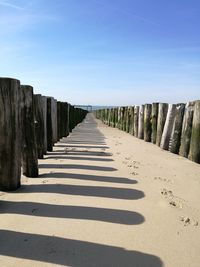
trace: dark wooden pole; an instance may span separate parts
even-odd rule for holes
[[[134,135],[134,106],[131,106],[130,109],[130,124],[129,133],[132,135]]]
[[[134,136],[137,137],[138,137],[138,128],[139,114],[139,106],[135,106],[134,109]]]
[[[0,191],[8,191],[15,190],[20,186],[21,170],[21,137],[20,100],[20,81],[15,79],[5,78],[0,78]]]
[[[144,113],[144,141],[149,142],[151,142],[152,126],[151,119],[152,109],[152,105],[150,104],[145,104]]]
[[[47,150],[49,151],[53,151],[53,140],[52,123],[52,106],[51,108],[52,104],[51,97],[48,97],[47,100]]]
[[[44,134],[43,149],[43,153],[44,155],[47,154],[47,98],[46,96],[42,96],[42,100],[43,116],[43,120]]]
[[[158,115],[158,111],[159,103],[153,103],[152,106],[152,119],[151,121],[152,125],[152,129],[151,142],[155,144],[156,144],[157,134],[157,129]]]
[[[61,138],[61,130],[60,132],[61,126],[61,103],[59,100],[57,103],[57,134],[59,141]]]
[[[194,110],[193,122],[192,129],[191,141],[190,146],[189,159],[197,163],[200,163],[200,101],[196,101],[195,103]]]
[[[180,103],[182,104],[176,104],[176,112],[173,129],[172,132],[170,140],[169,151],[173,153],[178,154],[179,152],[181,141],[182,126],[184,113],[185,108],[185,104]]]
[[[36,134],[36,139],[37,147],[38,157],[39,159],[43,159],[44,143],[44,121],[43,106],[43,102],[42,97],[40,94],[36,94],[35,96],[34,94],[34,110],[35,116]]]
[[[55,144],[56,143],[58,139],[57,134],[57,100],[53,98],[51,98],[51,102],[52,114],[52,134],[53,144]]]
[[[121,129],[122,119],[122,107],[119,107],[118,110],[118,129]]]
[[[22,103],[22,124],[23,128],[22,149],[22,164],[23,174],[28,177],[38,177],[38,159],[37,148],[35,130],[34,114],[33,101],[33,88],[30,86],[26,85],[22,85],[21,87]]]

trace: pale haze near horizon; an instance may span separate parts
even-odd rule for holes
[[[0,76],[17,78],[24,84],[33,85],[35,93],[52,96],[61,101],[67,101],[73,104],[110,105],[129,105],[159,101],[172,103],[183,102],[200,99],[200,1],[185,1],[135,0],[60,0],[54,1],[48,0],[0,0]]]

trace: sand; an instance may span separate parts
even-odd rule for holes
[[[200,166],[186,159],[162,150],[155,145],[145,142],[117,129],[111,128],[96,120],[89,114],[86,120],[75,128],[70,136],[61,140],[54,148],[54,152],[47,154],[44,160],[40,160],[40,177],[33,179],[22,177],[22,187],[15,192],[10,193],[0,192],[0,266],[45,266],[126,267],[130,266],[141,267],[200,267],[200,261]]]

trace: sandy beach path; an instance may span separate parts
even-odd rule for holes
[[[55,145],[54,152],[48,153],[43,160],[40,160],[40,177],[33,179],[22,177],[23,182],[21,188],[15,192],[10,193],[0,192],[0,267],[14,266],[26,267],[33,266],[124,267],[200,267],[200,166],[186,159],[162,150],[153,144],[145,142],[117,129],[111,128],[94,119],[93,114],[89,114],[84,122],[77,126],[69,136],[63,139]]]

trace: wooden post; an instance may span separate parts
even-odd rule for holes
[[[43,116],[43,120],[44,124],[43,122],[44,132],[44,136],[43,149],[43,153],[44,155],[47,154],[47,98],[46,96],[42,96],[42,100]]]
[[[169,104],[169,106],[166,120],[162,136],[160,146],[162,149],[167,150],[169,149],[169,143],[171,136],[173,128],[175,116],[176,114],[176,105],[172,104]]]
[[[22,164],[23,174],[28,177],[38,177],[38,159],[37,148],[35,130],[34,116],[33,97],[33,87],[27,85],[23,85],[21,86],[22,106],[22,125],[23,129],[22,148]]]
[[[185,104],[177,104],[176,107],[176,112],[173,129],[172,132],[170,140],[169,149],[170,152],[177,154],[179,153],[180,143],[181,145],[181,139],[182,127],[184,112],[185,108]]]
[[[21,128],[20,121],[21,123],[20,114],[20,81],[15,79],[5,78],[0,78],[0,191],[8,191],[15,190],[20,187],[21,169],[21,133],[20,135]]]
[[[57,134],[57,100],[53,98],[51,98],[51,102],[52,114],[51,119],[52,117],[52,134],[53,144],[55,144],[56,143],[58,139]]]
[[[151,122],[152,106],[151,104],[145,104],[144,113],[144,141],[149,142],[151,142],[152,126]]]
[[[111,126],[111,122],[112,114],[110,113],[112,113],[110,108],[109,110],[108,108],[108,126]]]
[[[163,132],[164,127],[166,120],[168,109],[168,104],[166,103],[159,103],[158,112],[157,130],[156,145],[160,146],[160,144]]]
[[[58,140],[62,139],[61,138],[61,130],[60,132],[61,124],[61,102],[59,101],[57,101],[57,132]]]
[[[128,114],[128,107],[124,107],[124,113],[123,126],[123,131],[126,131],[127,120]]]
[[[134,106],[130,106],[130,111],[129,109],[130,115],[130,122],[129,133],[132,135],[134,135]]]
[[[118,127],[118,108],[114,108],[114,127]]]
[[[200,100],[195,102],[194,111],[193,121],[192,128],[191,142],[190,145],[189,159],[197,163],[200,163]]]
[[[140,105],[139,108],[139,120],[138,125],[139,123],[138,128],[138,137],[139,139],[143,139],[144,137],[144,105]]]
[[[157,129],[158,115],[158,111],[159,103],[153,103],[152,106],[152,129],[151,142],[155,144],[156,144],[157,133]]]
[[[35,96],[34,94],[34,109],[35,117],[36,133],[36,137],[37,147],[38,157],[39,159],[43,159],[44,143],[44,121],[43,106],[43,102],[42,97],[40,94],[36,94]]]
[[[65,136],[68,136],[69,134],[69,110],[70,104],[69,103],[65,103],[66,110],[66,114],[65,123],[66,127]]]
[[[191,137],[192,133],[192,125],[194,110],[194,106],[195,102],[190,102],[186,104],[184,116],[183,123],[182,131],[181,144],[179,154],[182,156],[187,158],[189,153]]]
[[[48,97],[47,100],[47,150],[49,151],[53,151],[53,138],[52,123],[52,110],[51,106],[52,104],[51,97]]]
[[[118,129],[121,129],[122,119],[122,107],[119,107],[118,110]]]
[[[128,133],[129,133],[130,123],[130,110],[129,112],[130,108],[129,107],[125,107],[127,108],[124,110],[126,110],[125,117],[125,129],[124,130]]]
[[[135,106],[134,109],[134,136],[137,137],[138,137],[138,131],[139,117],[139,106]]]

